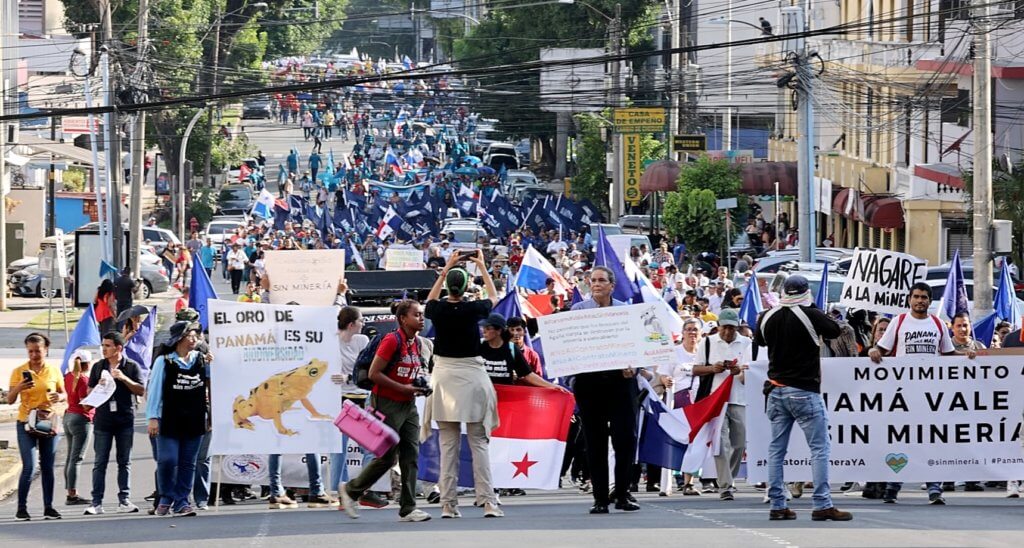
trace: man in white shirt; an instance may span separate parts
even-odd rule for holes
[[[718,315],[721,311],[724,294],[724,286],[719,280],[715,280],[712,284],[710,294],[707,296],[709,304],[709,308],[714,314]]]
[[[716,468],[721,500],[734,500],[735,485],[734,478],[738,474],[745,449],[746,434],[745,425],[745,373],[751,361],[751,339],[738,333],[739,319],[735,309],[725,309],[718,318],[719,332],[708,337],[696,350],[697,357],[693,369],[693,375],[701,378],[695,400],[700,400],[714,392],[730,375],[735,377],[722,425],[719,452],[715,457]]]
[[[565,250],[568,248],[568,244],[561,239],[560,233],[556,233],[553,240],[548,244],[546,249],[547,255],[553,257],[557,254],[559,250]]]
[[[241,241],[241,237],[232,244],[232,249],[228,252],[225,260],[230,277],[233,295],[238,295],[240,290],[240,286],[245,266],[248,262],[248,258],[242,248]]]

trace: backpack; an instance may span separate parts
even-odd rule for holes
[[[370,368],[379,346],[385,337],[392,335],[399,337],[399,348],[401,348],[402,341],[400,332],[397,330],[386,333],[375,335],[364,349],[360,351],[356,359],[353,369],[353,382],[359,389],[370,390],[374,387],[374,383],[370,378]],[[400,357],[401,353],[399,350],[386,365],[383,371],[386,374],[397,361]],[[422,366],[422,356],[419,351],[419,345],[417,340],[417,355]]]

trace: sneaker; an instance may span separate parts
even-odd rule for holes
[[[337,505],[338,503],[324,494],[312,496],[307,496],[307,508],[323,508]]]
[[[358,500],[359,505],[371,508],[383,508],[389,506],[389,501],[381,497],[377,494],[368,490]],[[438,498],[439,500],[439,493]]]
[[[720,495],[720,500],[727,501],[732,501],[734,500],[734,496],[731,490],[724,490]]]
[[[852,514],[848,512],[841,511],[834,507],[831,507],[826,509],[813,511],[811,518],[814,521],[825,521],[829,520],[834,521],[849,521],[853,519]]]
[[[26,508],[18,508],[16,514],[15,519],[18,521],[30,521],[31,518]]]
[[[793,520],[797,519],[797,514],[793,511],[788,508],[776,510],[771,510],[769,518],[771,521],[784,520]]]
[[[340,509],[346,513],[351,519],[357,519],[359,516],[355,501],[352,498],[347,491],[346,483],[342,483],[339,488],[340,502]]]
[[[504,513],[498,505],[489,502],[484,505],[484,518],[500,517],[504,517]]]
[[[966,482],[964,489],[967,492],[981,492],[985,490],[984,486],[982,486],[979,482],[973,481],[971,482]]]
[[[91,505],[84,511],[84,515],[97,515],[104,514],[104,508],[100,505]]]
[[[297,508],[299,503],[285,495],[281,495],[279,496],[270,496],[268,500],[269,508],[272,509],[282,509]]]
[[[896,504],[897,500],[898,493],[894,491],[890,490],[885,490],[885,491],[882,497],[884,503],[891,504]]]
[[[803,495],[804,485],[802,482],[795,482],[790,485],[790,491],[792,498],[799,498]]]
[[[419,509],[415,509],[403,516],[400,516],[399,521],[404,522],[421,522],[430,520],[432,517],[431,515]]]
[[[197,505],[196,508],[199,511],[207,511],[210,509],[209,508],[208,504],[204,504],[200,505]]]
[[[785,501],[788,501],[792,500],[793,496],[788,486],[784,486]],[[768,490],[766,488],[765,493],[762,502],[766,504],[772,502],[768,494]]]
[[[155,491],[143,498],[146,501],[156,501],[160,495]]]
[[[460,512],[456,506],[445,504],[442,508],[442,513],[441,515],[442,519],[456,519],[462,517]]]
[[[1015,480],[1007,481],[1006,494],[1006,498],[1019,498],[1019,481]]]
[[[929,493],[929,505],[945,505],[946,503],[941,493]]]
[[[695,489],[693,485],[687,485],[683,486],[682,493],[685,496],[699,496],[702,494],[696,489]]]
[[[140,511],[138,507],[128,500],[119,504],[117,508],[117,513],[137,513]]]
[[[44,510],[44,519],[47,520],[53,519],[58,520],[62,518],[62,515],[58,511],[51,507]]]
[[[163,517],[168,515],[170,511],[170,506],[161,504],[156,507],[154,513],[157,516]]]
[[[440,502],[440,495],[438,491],[433,491],[427,495],[426,500],[429,504],[435,504]]]
[[[66,498],[65,504],[66,506],[79,505],[86,505],[90,504],[90,501],[79,496],[75,495],[76,496],[70,496]]]
[[[196,512],[195,508],[188,504],[174,512],[174,517],[192,517],[196,516]]]

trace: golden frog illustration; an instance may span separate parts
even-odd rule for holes
[[[248,398],[236,397],[233,406],[233,421],[236,427],[254,430],[256,426],[248,419],[253,416],[272,420],[278,432],[289,437],[299,432],[284,427],[281,420],[282,414],[292,408],[296,402],[300,402],[313,419],[333,419],[317,411],[308,398],[314,384],[327,373],[327,363],[313,358],[307,365],[274,375],[250,390]]]

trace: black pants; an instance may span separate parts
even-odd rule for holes
[[[330,139],[332,136],[332,126],[326,125],[324,125],[323,128],[325,138]]]
[[[243,274],[243,270],[241,269],[229,270],[230,276],[232,291],[235,295],[239,294],[240,286],[242,280]]]
[[[575,480],[589,480],[590,476],[586,461],[586,445],[582,430],[582,421],[577,414],[575,420],[570,423],[565,452],[561,469],[560,477],[565,475],[571,469],[572,472],[571,477]]]
[[[574,390],[582,421],[582,428],[587,446],[587,460],[590,471],[595,504],[607,504],[626,499],[631,479],[637,445],[636,431],[638,406],[636,380],[620,377],[621,372],[614,371],[577,375]],[[609,434],[616,455],[615,468],[615,490],[613,498],[609,498],[608,455],[608,442]]]

